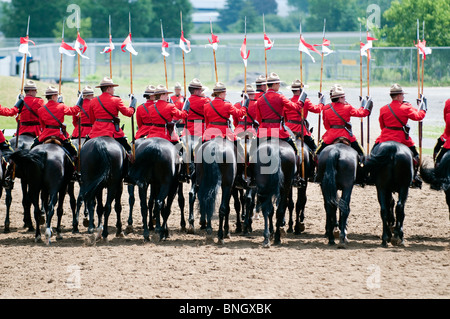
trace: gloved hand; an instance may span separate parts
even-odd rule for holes
[[[77,101],[76,105],[77,105],[80,109],[83,104],[84,98],[83,100],[83,95],[80,94]]]
[[[19,111],[20,114],[24,105],[24,101],[23,96],[22,94],[19,94],[18,99],[15,105],[15,106]]]
[[[130,94],[130,100],[131,98],[130,107],[133,108],[135,111],[137,103],[137,99],[135,98],[133,94]]]
[[[427,112],[427,98],[421,95],[421,99],[417,99],[417,103],[419,107],[419,110],[425,110],[423,111]]]
[[[306,100],[307,96],[307,93],[303,90],[299,98],[299,102],[300,101],[304,104]]]
[[[321,104],[325,105],[326,101],[325,96],[322,94],[324,93],[318,92],[319,100],[319,104]]]
[[[57,101],[59,103],[63,103],[63,96],[61,95],[59,95]]]
[[[245,93],[243,94],[244,100],[244,107],[248,109],[250,101],[250,99],[247,93]]]
[[[364,109],[369,110],[370,114],[372,112],[373,104],[372,98],[369,96],[367,96],[365,100],[366,102],[364,108]]]

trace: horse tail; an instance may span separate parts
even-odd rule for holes
[[[323,177],[321,186],[324,198],[327,204],[338,206],[337,191],[336,179],[337,169],[337,165],[339,160],[340,154],[337,149],[332,149],[329,153],[326,162],[326,166]]]
[[[272,152],[276,151],[272,147],[268,147],[267,152],[267,156],[270,158],[277,159],[277,163],[270,169],[273,169],[273,173],[265,174],[267,178],[265,181],[264,185],[265,186],[258,190],[259,196],[262,200],[259,207],[260,207],[262,212],[269,211],[273,208],[273,198],[276,198],[277,205],[280,199],[280,191],[284,182],[284,175],[281,166],[281,159],[277,156],[273,156]],[[263,169],[261,166],[259,169]]]
[[[11,154],[10,158],[20,169],[21,174],[25,179],[29,181],[33,181],[40,180],[40,176],[38,175],[44,168],[47,156],[46,152],[31,152],[30,149],[19,149]]]
[[[107,147],[105,143],[98,143],[97,148],[97,160],[100,160],[102,164],[100,169],[97,173],[93,180],[88,183],[84,183],[82,189],[80,189],[80,194],[81,198],[85,199],[86,195],[91,194],[88,196],[95,196],[103,181],[105,181],[111,174],[111,166],[112,164],[110,156],[108,154]]]
[[[450,161],[446,159],[443,159],[436,168],[428,168],[421,165],[420,169],[420,173],[423,181],[433,186],[434,189],[438,189],[442,187],[446,192],[450,187],[450,178],[449,174],[450,168]]]
[[[197,195],[199,200],[200,210],[202,216],[206,216],[213,213],[215,207],[217,194],[221,184],[222,178],[220,170],[219,165],[216,161],[212,161],[212,163],[203,162],[202,167],[202,173],[201,182],[198,191]],[[218,150],[212,149],[211,152],[217,151]],[[214,156],[214,154],[211,155]]]

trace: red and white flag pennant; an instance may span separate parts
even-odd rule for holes
[[[30,42],[34,45],[36,44],[31,40],[30,40],[28,36],[25,37],[20,37],[20,43],[18,51],[21,53],[29,55],[31,58],[31,55],[29,51],[28,43]]]
[[[321,46],[322,48],[322,53],[325,57],[326,56],[334,52],[334,51],[328,48],[329,45],[330,47],[330,41],[324,38],[322,44],[314,44],[314,46]]]
[[[266,34],[265,32],[264,35],[264,42],[265,50],[269,50],[273,47],[274,41],[271,40]]]
[[[247,53],[246,44],[246,38],[244,38],[244,40],[241,46],[240,53],[244,63],[245,67],[247,67],[247,60],[249,56],[250,52],[250,49]]]
[[[219,39],[219,37],[218,36],[213,34],[212,32],[211,34],[212,38],[211,41],[208,37],[208,40],[209,44],[207,46],[211,47],[216,51],[218,47]]]
[[[191,50],[190,41],[186,39],[185,39],[183,31],[181,31],[181,34],[179,46],[185,53],[189,53]]]
[[[64,54],[72,57],[76,55],[74,54],[72,54],[71,51],[77,51],[73,47],[64,42],[64,40],[62,40],[61,47],[60,45],[59,50],[60,54]]]
[[[367,56],[368,60],[371,60],[370,50],[373,46],[372,42],[377,40],[379,40],[375,38],[370,36],[371,35],[367,35],[366,39],[367,41],[367,43],[365,44],[361,42],[360,45],[361,55],[363,56]]]
[[[314,58],[311,54],[309,50],[310,50],[317,53],[317,54],[321,55],[321,54],[313,45],[309,44],[304,40],[303,36],[301,36],[298,50],[305,53],[310,56],[313,62],[315,63],[315,59]]]
[[[79,34],[78,33],[77,38],[74,47],[76,51],[82,58],[89,59],[89,57],[83,54],[85,53],[87,49],[87,45],[85,41],[83,40]]]
[[[138,55],[138,52],[136,52],[132,45],[132,43],[131,32],[126,38],[122,44],[121,46],[121,50],[124,52],[127,52],[124,49],[124,48],[129,52],[134,55]]]
[[[419,40],[417,44],[414,45],[419,49],[420,54],[423,55],[423,59],[426,60],[426,55],[428,55],[432,53],[432,49],[428,47],[426,47],[426,42],[425,40],[421,41]]]
[[[102,52],[100,52],[101,54],[108,53],[112,52],[115,48],[114,44],[113,44],[111,35],[110,34],[109,41],[109,45],[104,48]]]
[[[166,57],[168,57],[170,55],[166,50],[167,47],[168,49],[169,45],[163,38],[162,40],[162,45],[161,47],[162,51],[162,55]]]

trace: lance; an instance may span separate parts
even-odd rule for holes
[[[418,99],[421,99],[421,97],[423,93],[423,66],[424,62],[422,56],[422,81],[420,78],[420,54],[419,43],[420,39],[419,30],[419,19],[417,19],[417,69],[418,91]],[[419,146],[419,165],[421,164],[422,160],[422,138],[423,122],[419,120],[418,124]],[[421,80],[422,82],[422,92],[421,89]],[[423,28],[424,30],[424,25]]]
[[[81,170],[81,118],[81,109],[78,116],[78,157],[77,162],[78,160],[77,170],[79,174]],[[80,96],[81,92],[81,73],[80,71],[81,67],[80,54],[77,54],[78,74],[78,96]],[[79,26],[80,20],[79,13],[77,13],[78,22],[77,32],[77,36],[79,36],[80,35],[79,30]]]
[[[24,90],[24,86],[25,72],[26,67],[27,53],[24,53],[23,62],[22,78],[21,87],[21,93],[19,94],[23,95]],[[19,111],[17,118],[16,140],[16,142],[15,150],[18,150],[19,146],[19,141],[20,133],[19,135],[20,128],[20,124],[21,114]],[[30,36],[29,35],[30,16],[28,17],[27,28],[26,37]],[[13,167],[12,168],[12,180],[14,180],[15,176],[15,169],[16,167],[14,163],[12,163]]]
[[[167,56],[163,55],[164,59],[164,63],[165,75],[166,88],[168,88],[168,83],[167,70],[166,61],[166,57]],[[164,44],[164,38],[163,29],[162,20],[160,19],[161,29],[161,33],[162,41]]]
[[[216,56],[214,48],[213,49],[214,64],[215,68],[215,74],[216,82],[218,82],[218,74],[217,69]],[[210,17],[210,24],[211,34],[213,37],[213,34],[212,21]],[[212,40],[214,40],[213,38]]]
[[[247,114],[244,119],[245,122],[244,127],[245,136],[244,143],[244,163],[245,163],[244,167],[244,171],[245,179],[247,179],[247,142],[248,138],[247,129]],[[244,91],[245,97],[247,94],[247,67],[246,60],[244,60]],[[246,44],[246,34],[247,36],[246,29],[246,15],[245,17],[244,28],[244,33],[245,35],[244,40]],[[246,54],[245,52],[244,55]],[[248,54],[247,57],[248,59]]]
[[[301,145],[302,161],[301,166],[302,172],[302,176],[303,180],[305,177],[304,150],[304,104],[301,111]],[[300,51],[300,75],[301,87],[303,91],[303,89],[302,70],[302,51]],[[302,31],[301,20],[300,22],[300,41],[301,43]]]
[[[264,50],[265,56],[265,69],[266,81],[268,76],[267,65],[267,51],[266,49]],[[265,17],[263,13],[263,32],[265,35]]]
[[[325,39],[325,35],[326,19],[324,19],[323,38],[322,46],[321,63],[320,82],[320,87],[319,91],[321,94],[322,90],[322,84],[323,66],[324,57],[323,50],[323,43]],[[320,140],[321,119],[321,113],[319,113],[318,118],[318,139]]]
[[[186,147],[187,151],[186,158],[186,170],[188,177],[190,174],[190,165],[189,167],[190,161],[189,140],[189,132],[187,128],[187,120],[184,127],[186,139]],[[185,60],[185,54],[184,50],[182,50],[183,68],[184,89],[184,98],[186,101],[187,97],[186,81]],[[183,26],[182,11],[180,11],[181,31],[182,35],[183,33]]]
[[[363,98],[362,94],[363,86],[363,81],[362,76],[363,78],[362,63],[362,55],[361,51],[362,35],[362,26],[360,22],[360,24],[360,66],[360,100],[364,99]],[[363,122],[363,118],[360,119],[361,133],[361,146],[364,147],[364,137]]]
[[[110,74],[110,79],[112,79],[112,50],[110,50],[109,54],[109,58]],[[112,41],[111,24],[111,17],[109,14],[109,35],[110,41]]]
[[[132,140],[132,160],[134,163],[135,157],[135,137],[134,118],[134,112],[131,117]],[[130,57],[130,98],[133,94],[133,74],[132,69],[133,71],[132,58],[132,54],[131,52],[129,53]],[[129,11],[129,29],[130,39],[131,37],[131,14]]]
[[[367,52],[367,96],[371,95],[370,94],[370,49],[368,49]],[[369,150],[370,144],[370,113],[367,117],[367,154],[371,153],[370,152],[370,148]],[[368,23],[367,21],[366,31],[367,33],[367,37],[365,38],[368,38],[369,34]]]

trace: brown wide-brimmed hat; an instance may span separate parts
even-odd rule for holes
[[[177,82],[174,87],[174,91],[176,89],[182,89],[181,84],[178,82]]]
[[[174,93],[169,91],[168,91],[166,87],[163,85],[158,85],[155,90],[155,93],[153,94],[167,94],[165,93],[169,94]]]
[[[214,87],[213,90],[213,96],[216,93],[226,92],[226,88],[225,84],[224,84],[221,82],[217,82]]]
[[[204,88],[202,84],[199,79],[195,78],[189,83],[189,88],[202,89]]]
[[[404,89],[398,84],[396,83],[394,84],[390,87],[390,93],[391,95],[398,94],[408,94],[402,90]]]
[[[294,80],[289,88],[291,89],[289,90],[296,91],[301,90],[303,88],[303,84],[300,80],[296,79],[297,80]]]
[[[154,95],[156,90],[156,87],[152,85],[148,85],[145,90],[144,92],[144,96],[149,95]]]
[[[260,86],[258,85],[263,85],[267,84],[266,77],[264,75],[260,75],[260,77],[259,75],[255,82],[255,85]]]
[[[45,96],[57,95],[59,93],[57,88],[54,87],[54,86],[51,86],[47,87],[47,88],[45,92]]]
[[[96,86],[96,88],[107,87],[111,87],[109,86],[116,87],[120,85],[113,83],[113,80],[107,77],[104,77],[98,86]]]
[[[345,92],[342,86],[338,84],[336,84],[332,86],[330,92],[330,97],[333,98],[338,98],[343,97],[345,96]]]
[[[90,86],[85,86],[82,91],[82,94],[83,96],[92,95],[94,94],[94,91],[92,87]]]
[[[247,84],[242,91],[242,93],[246,93],[245,92],[248,94],[255,94],[256,92],[252,85],[248,84]]]
[[[271,72],[273,73],[270,73],[267,79],[267,84],[272,84],[281,83],[280,77],[275,73]]]
[[[35,82],[31,80],[27,80],[25,83],[24,88],[24,90],[37,90],[37,87]]]

